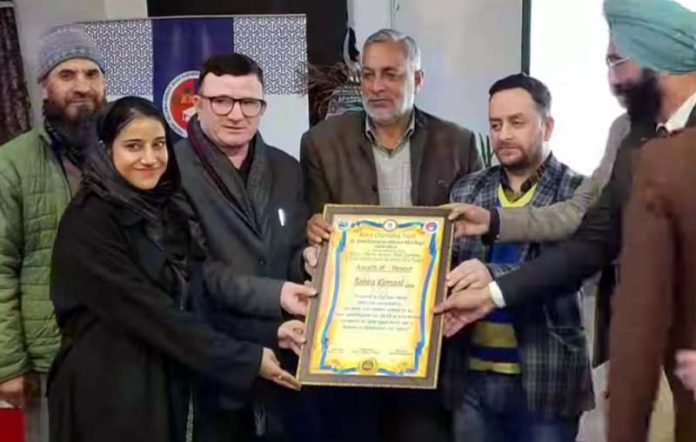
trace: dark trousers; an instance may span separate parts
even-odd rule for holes
[[[460,442],[575,442],[579,423],[579,416],[566,418],[546,419],[527,410],[526,397],[519,376],[489,373],[471,372],[467,377],[468,384],[463,403],[454,411],[455,441]]]
[[[449,413],[441,407],[437,391],[422,391],[324,387],[303,389],[302,417],[297,421],[302,426],[294,432],[297,436],[293,442],[369,442],[451,442]]]
[[[298,393],[267,384],[257,385],[254,396],[256,404],[249,403],[241,409],[233,409],[221,403],[220,396],[207,391],[207,396],[202,395],[200,389],[194,403],[194,442],[302,442],[307,441],[305,429],[312,416],[305,411],[306,407],[314,404],[304,400],[304,392]],[[261,434],[257,434],[257,420],[261,430]]]
[[[253,441],[255,430],[254,412],[251,406],[238,409],[232,409],[221,407],[217,395],[210,397],[201,397],[199,390],[198,395],[194,395],[193,408],[193,442],[249,442]]]

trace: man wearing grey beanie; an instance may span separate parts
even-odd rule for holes
[[[105,103],[105,84],[103,64],[94,43],[78,28],[56,28],[43,37],[39,53],[37,78],[42,90],[44,117],[43,124],[0,147],[0,401],[25,410],[26,442],[48,441],[47,408],[45,402],[46,375],[60,345],[60,336],[49,295],[50,262],[53,242],[61,215],[79,186],[86,149],[96,141],[96,120]]]

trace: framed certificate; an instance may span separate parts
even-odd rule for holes
[[[435,389],[437,385],[443,326],[443,318],[432,314],[433,307],[446,297],[445,279],[450,264],[452,237],[452,227],[447,218],[450,210],[434,208],[385,208],[373,206],[351,206],[327,205],[323,214],[333,228],[331,238],[321,249],[318,270],[313,282],[318,291],[318,298],[312,301],[306,321],[307,344],[303,348],[298,367],[298,379],[304,385]]]

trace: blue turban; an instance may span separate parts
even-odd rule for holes
[[[690,10],[673,0],[605,0],[604,10],[612,38],[622,55],[629,57],[639,65],[661,72],[676,74],[696,72],[696,13]]]

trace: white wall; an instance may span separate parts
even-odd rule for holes
[[[356,36],[356,47],[360,50],[367,37],[379,29],[392,27],[392,11],[391,6],[394,1],[388,0],[348,0],[347,3],[349,26],[355,30]]]
[[[531,59],[531,74],[540,78],[550,88],[554,101],[552,111],[556,120],[555,132],[551,141],[552,149],[559,159],[581,173],[590,174],[597,165],[604,151],[609,127],[614,118],[623,112],[610,92],[607,80],[607,69],[604,61],[608,42],[608,30],[602,11],[602,0],[586,0],[574,2],[572,8],[557,0],[533,0],[532,5]]]
[[[144,18],[148,17],[147,6],[147,0],[104,0],[105,10],[107,19],[129,19]]]
[[[423,109],[477,131],[487,133],[488,129],[487,115],[488,90],[494,81],[506,75],[521,71],[522,0],[430,0],[426,2],[419,0],[348,0],[349,21],[356,31],[358,49],[371,33],[383,27],[393,27],[414,37],[421,47],[426,78],[425,85],[418,99],[418,103]]]
[[[488,133],[487,109],[488,90],[494,81],[508,74],[519,72],[521,65],[522,0],[430,0],[426,2],[419,0],[400,0],[394,27],[413,36],[421,47],[425,74],[425,85],[418,100],[418,105],[424,109],[476,131]]]

